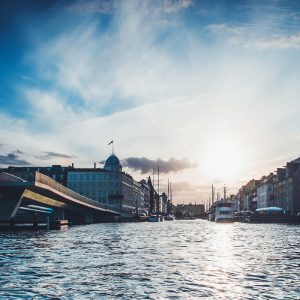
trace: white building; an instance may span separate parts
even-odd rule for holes
[[[106,161],[104,168],[78,168],[70,170],[68,173],[67,187],[87,197],[99,202],[113,207],[117,209],[121,209],[128,214],[134,213],[136,206],[136,200],[133,195],[133,177],[121,171],[123,170],[119,160],[116,155],[111,155]]]

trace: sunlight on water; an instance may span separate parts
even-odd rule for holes
[[[0,299],[116,299],[197,299],[201,297],[212,299],[299,299],[300,263],[300,226],[240,224],[219,224],[197,220],[154,223],[101,224],[75,227],[62,231],[15,233],[0,233],[0,278],[1,286]]]

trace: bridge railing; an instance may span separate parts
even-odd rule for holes
[[[21,178],[11,174],[5,172],[1,172],[3,173],[0,173],[0,182],[13,182],[11,183],[20,182],[26,182],[25,180]]]
[[[91,199],[77,193],[62,185],[56,181],[49,177],[45,175],[38,172],[35,172],[35,181],[39,183],[47,185],[60,192],[63,193],[68,196],[81,201],[90,205],[92,205],[108,210],[119,212],[121,212],[121,210],[115,208],[107,205],[105,205]]]

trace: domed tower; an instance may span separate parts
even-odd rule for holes
[[[109,156],[105,163],[105,164],[104,168],[110,171],[115,172],[122,172],[122,167],[118,158],[118,157],[113,154],[110,156]]]

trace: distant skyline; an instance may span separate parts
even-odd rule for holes
[[[300,1],[194,1],[190,0],[130,1],[13,0],[0,2],[0,36],[1,40],[0,71],[0,167],[11,165],[45,166],[54,164],[69,165],[73,162],[79,167],[92,167],[93,163],[105,160],[112,153],[108,143],[113,139],[116,153],[127,172],[140,179],[152,174],[148,166],[160,164],[162,185],[165,189],[169,177],[172,182],[174,199],[177,203],[201,202],[208,199],[212,182],[221,189],[225,183],[231,193],[252,178],[258,179],[300,155]]]

